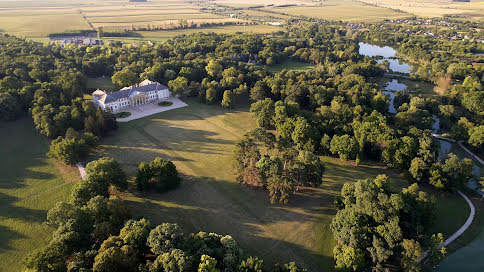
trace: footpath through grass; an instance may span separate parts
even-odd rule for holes
[[[52,229],[43,225],[48,209],[54,206],[56,202],[66,200],[70,192],[73,182],[77,180],[79,175],[76,168],[66,167],[47,159],[45,155],[48,149],[48,140],[41,137],[35,129],[30,119],[22,119],[14,122],[0,123],[0,248],[0,268],[1,272],[21,271],[23,259],[31,252],[44,246],[50,241]]]
[[[232,153],[235,141],[256,125],[246,108],[229,111],[217,106],[209,106],[190,100],[187,107],[168,111],[126,123],[121,123],[118,131],[112,136],[103,140],[98,156],[111,156],[120,162],[128,175],[134,176],[139,163],[151,161],[156,155],[173,161],[183,176],[182,185],[176,190],[162,194],[151,193],[143,194],[137,193],[132,185],[129,193],[122,195],[132,209],[132,213],[138,217],[147,217],[154,225],[163,222],[178,222],[186,232],[205,231],[232,235],[245,250],[246,254],[262,257],[269,263],[282,262],[292,260],[312,271],[332,271],[332,253],[334,242],[329,226],[335,212],[333,204],[334,198],[340,191],[343,183],[366,178],[373,178],[378,174],[387,174],[396,189],[407,185],[406,181],[396,172],[384,169],[378,165],[357,166],[332,158],[324,157],[327,170],[324,176],[324,185],[320,188],[300,189],[289,205],[270,205],[267,192],[251,190],[235,182],[232,165]]]

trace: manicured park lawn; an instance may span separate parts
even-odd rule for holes
[[[287,70],[298,71],[305,71],[310,69],[314,67],[314,65],[312,64],[299,62],[293,61],[288,60],[278,64],[273,65],[268,68],[269,71],[273,73],[278,73],[285,69]]]
[[[116,91],[114,89],[114,86],[112,82],[110,77],[103,77],[93,78],[89,77],[87,81],[87,88],[96,90],[97,89],[104,90],[108,92]]]
[[[271,263],[293,260],[312,271],[329,271],[332,267],[332,251],[334,243],[329,226],[335,211],[333,204],[334,198],[339,192],[343,183],[356,181],[363,178],[372,178],[381,173],[388,174],[395,190],[408,184],[396,171],[383,169],[380,165],[368,165],[358,166],[329,157],[323,157],[327,170],[324,176],[324,183],[321,188],[301,189],[288,206],[270,205],[266,192],[251,190],[235,182],[231,163],[233,146],[236,140],[256,125],[245,107],[229,111],[217,106],[207,106],[188,99],[189,106],[161,113],[126,123],[120,123],[117,133],[103,140],[98,156],[112,156],[120,162],[128,175],[135,176],[137,164],[146,161],[151,161],[154,157],[159,156],[173,161],[183,176],[183,182],[179,189],[163,194],[141,194],[136,192],[133,185],[131,191],[122,195],[131,207],[133,213],[139,217],[147,217],[154,225],[163,222],[178,222],[186,232],[205,231],[233,235],[248,254],[260,256]],[[455,221],[454,227],[463,223]]]
[[[164,102],[160,102],[159,101],[158,106],[163,107],[165,107],[170,106],[174,103],[170,101],[162,101]]]
[[[130,116],[132,114],[129,112],[122,112],[115,114],[115,117],[118,118],[125,118]]]
[[[0,268],[1,272],[21,271],[23,259],[31,252],[46,245],[50,241],[52,229],[41,224],[46,218],[47,210],[54,206],[56,202],[66,200],[70,192],[73,182],[77,180],[79,174],[76,168],[66,167],[47,159],[45,155],[48,149],[49,142],[38,134],[33,125],[31,120],[27,118],[7,123],[0,123],[0,185]]]

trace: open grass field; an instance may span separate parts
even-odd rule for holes
[[[78,180],[79,176],[77,168],[65,167],[46,158],[45,154],[48,149],[49,142],[37,133],[30,119],[23,119],[10,123],[0,123],[0,160],[0,271],[5,272],[14,272],[21,271],[23,259],[30,253],[46,245],[50,241],[52,229],[41,224],[46,218],[47,210],[54,206],[56,202],[66,200],[70,192],[73,182]]]
[[[480,0],[473,0],[469,3],[453,2],[450,0],[409,0],[405,1],[395,0],[360,0],[363,2],[383,7],[401,10],[418,16],[427,17],[441,17],[445,15],[460,15],[467,19],[484,20],[484,1]]]
[[[324,2],[320,5],[305,5],[286,7],[279,7],[269,8],[273,11],[292,15],[308,17],[329,20],[355,22],[377,22],[386,19],[404,18],[409,16],[408,14],[381,7],[366,5],[360,2],[352,0],[329,0]]]
[[[108,92],[116,91],[114,89],[114,86],[112,82],[110,77],[101,77],[95,78],[89,77],[87,80],[87,88],[90,89],[97,89],[104,90]]]
[[[154,225],[163,222],[178,222],[186,232],[205,231],[232,235],[245,250],[247,254],[260,256],[271,263],[293,260],[312,271],[330,271],[332,267],[332,250],[334,243],[329,226],[334,213],[333,200],[345,182],[354,182],[363,178],[372,178],[381,173],[389,175],[393,187],[398,189],[408,184],[396,171],[384,169],[378,165],[367,165],[357,166],[329,157],[322,157],[327,166],[323,186],[318,188],[301,189],[289,205],[270,205],[267,192],[251,190],[235,182],[231,160],[232,152],[235,141],[247,131],[255,127],[255,123],[245,107],[230,111],[214,106],[207,106],[188,99],[189,106],[125,123],[119,124],[119,130],[112,136],[104,139],[97,156],[111,156],[118,160],[128,175],[134,176],[139,163],[150,161],[157,156],[174,161],[183,178],[182,185],[176,190],[162,194],[151,193],[143,194],[137,193],[133,188],[122,196],[127,202],[136,216],[148,218]],[[456,217],[444,221],[450,228],[457,228],[463,223]],[[447,199],[449,206],[461,205],[451,197]],[[456,208],[456,213],[463,213]]]
[[[285,69],[287,70],[298,71],[305,71],[310,69],[315,66],[314,65],[306,63],[299,62],[293,61],[285,61],[283,62],[275,65],[269,66],[268,70],[273,73],[277,73],[280,72]]]
[[[149,31],[136,31],[134,32],[140,36],[134,37],[105,37],[104,40],[107,41],[111,40],[122,41],[128,43],[145,41],[149,41],[158,42],[165,41],[179,35],[186,35],[194,33],[210,33],[212,32],[220,34],[228,34],[240,32],[245,33],[255,33],[264,34],[279,31],[284,29],[278,26],[262,25],[249,25],[245,26],[241,25],[229,25],[227,26],[219,26],[199,28],[187,29],[171,30]]]

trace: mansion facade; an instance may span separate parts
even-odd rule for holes
[[[171,97],[171,93],[167,87],[162,84],[148,80],[145,80],[138,84],[124,88],[116,92],[108,93],[103,90],[97,90],[92,93],[93,101],[104,110],[109,110],[115,113],[120,112],[121,110],[130,106],[138,106],[160,100],[165,100]]]

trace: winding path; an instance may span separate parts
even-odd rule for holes
[[[83,179],[83,181],[86,177],[86,173],[85,166],[81,163],[80,162],[76,164],[77,167],[79,171],[81,179]]]

